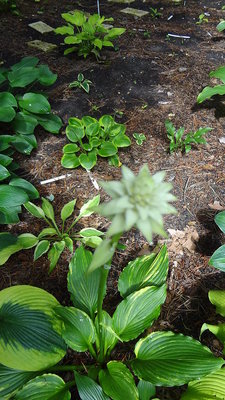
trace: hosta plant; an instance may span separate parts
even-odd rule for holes
[[[216,27],[219,32],[221,32],[225,30],[225,20],[221,20],[219,24],[216,26],[218,27]]]
[[[128,136],[125,134],[126,130],[126,126],[123,124],[116,123],[113,117],[109,115],[104,115],[98,120],[89,116],[85,116],[81,119],[73,117],[69,118],[69,123],[66,129],[66,135],[70,142],[70,143],[63,147],[63,156],[61,162],[63,167],[68,168],[76,168],[80,166],[88,170],[92,169],[96,165],[98,156],[105,158],[108,158],[110,164],[117,166],[121,165],[118,155],[119,148],[130,146],[131,142]]]
[[[165,125],[167,132],[167,136],[170,142],[169,149],[170,153],[178,151],[181,151],[187,153],[190,151],[193,145],[206,144],[207,144],[206,139],[205,141],[204,135],[212,129],[208,127],[204,128],[200,128],[196,131],[194,132],[189,132],[185,135],[184,133],[185,131],[184,127],[182,127],[177,130],[174,126],[171,121],[167,120],[165,123]]]
[[[98,60],[103,47],[114,47],[113,41],[125,32],[125,28],[109,28],[104,25],[105,22],[113,22],[113,18],[108,18],[102,17],[97,14],[87,16],[83,11],[73,11],[75,12],[63,13],[62,17],[68,24],[55,29],[55,33],[65,36],[64,43],[71,46],[64,51],[65,55],[76,51],[79,56],[87,57],[89,54],[94,54]]]
[[[225,272],[225,245],[222,245],[215,251],[210,259],[209,264],[215,267],[216,268],[221,270]],[[217,225],[224,234],[225,234],[225,211],[222,211],[215,216],[215,221]]]
[[[82,89],[87,93],[89,93],[90,88],[90,84],[92,84],[93,83],[89,80],[85,79],[83,74],[81,73],[79,73],[77,77],[77,80],[74,81],[69,84],[69,87],[72,88],[76,87]]]
[[[24,206],[34,217],[41,219],[47,223],[48,227],[43,229],[38,236],[36,236],[30,233],[25,233],[18,236],[12,235],[11,233],[5,232],[0,233],[0,265],[3,265],[11,255],[21,250],[33,248],[35,247],[34,254],[34,259],[35,261],[47,252],[50,264],[49,271],[50,272],[54,269],[64,249],[68,248],[73,255],[74,244],[78,241],[87,246],[94,248],[98,246],[102,241],[101,237],[104,233],[94,228],[84,228],[75,232],[74,227],[80,219],[92,215],[94,209],[99,203],[100,197],[98,195],[84,204],[81,208],[78,215],[74,217],[74,208],[76,203],[76,199],[71,201],[64,206],[61,211],[61,216],[62,224],[60,228],[56,223],[54,210],[52,204],[46,199],[42,197],[42,207],[37,206],[31,202],[27,202]],[[73,215],[73,221],[69,223],[66,222]]]
[[[214,87],[210,87],[208,86],[204,88],[202,92],[198,95],[197,100],[198,103],[201,103],[206,100],[209,99],[215,95],[225,95],[225,66],[222,66],[217,69],[217,70],[210,72],[209,76],[212,78],[216,78],[222,82],[222,84],[215,85]]]

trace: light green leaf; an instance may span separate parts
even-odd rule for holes
[[[68,346],[72,349],[78,352],[84,352],[88,350],[90,345],[95,341],[96,334],[94,325],[92,321],[88,315],[84,312],[76,308],[72,307],[57,307],[56,310],[57,315],[62,319],[63,323],[62,337]]]
[[[166,284],[158,288],[154,286],[144,288],[131,294],[117,306],[117,308],[113,316],[113,323],[115,331],[123,341],[128,341],[137,337],[147,328],[151,326],[154,320],[159,317],[160,311],[160,307],[164,302],[166,298]]]
[[[148,286],[159,286],[165,283],[167,276],[169,263],[167,249],[166,245],[164,245],[158,254],[152,254],[139,257],[134,260],[129,262],[120,275],[118,283],[118,287],[120,294],[124,297],[135,291]]]
[[[79,157],[79,161],[81,166],[87,170],[91,170],[95,165],[97,161],[97,157],[95,152],[93,151],[94,152],[90,152],[87,154],[81,153]]]
[[[65,244],[68,249],[69,249],[72,254],[73,254],[73,240],[69,237],[64,237]]]
[[[25,233],[18,236],[17,243],[22,246],[22,249],[28,249],[33,247],[37,244],[39,240],[38,239],[35,235],[29,233]]]
[[[74,211],[74,208],[76,203],[76,199],[75,199],[71,201],[64,205],[64,206],[61,211],[61,217],[62,221],[64,221],[71,216]]]
[[[94,236],[90,237],[84,237],[80,239],[82,243],[86,246],[88,246],[95,249],[96,248],[101,244],[102,240],[103,239],[98,236]]]
[[[35,372],[26,372],[14,369],[12,369],[0,364],[0,399],[5,400],[7,400],[21,388],[22,386],[36,375]]]
[[[104,233],[94,228],[86,228],[82,229],[79,233],[80,236],[85,237],[99,236],[103,236],[104,234]]]
[[[225,20],[223,20],[216,26],[218,27],[216,27],[219,32],[223,32],[221,31],[225,30]]]
[[[43,240],[39,242],[36,247],[34,253],[34,261],[35,261],[49,250],[50,242],[47,240]]]
[[[42,370],[59,362],[65,354],[65,345],[60,335],[61,329],[61,322],[54,314],[53,309],[60,303],[51,295],[42,289],[30,286],[18,285],[5,289],[0,292],[0,315],[1,325],[0,348],[0,363],[10,368],[19,369],[25,371],[33,371]]]
[[[61,160],[61,165],[65,168],[72,169],[78,167],[80,164],[79,158],[74,154],[64,154]]]
[[[63,147],[63,153],[66,154],[71,154],[79,151],[80,150],[78,145],[75,143],[71,144],[68,144]]]
[[[34,93],[25,93],[22,98],[19,102],[19,106],[23,109],[32,113],[36,114],[46,114],[50,112],[51,108],[49,103],[47,99],[43,95]]]
[[[98,195],[92,198],[92,199],[88,201],[81,207],[79,215],[79,218],[84,217],[88,217],[94,213],[96,209],[99,204],[100,200],[100,195]]]
[[[225,323],[221,323],[217,325],[212,325],[205,323],[202,326],[201,331],[201,335],[207,330],[208,330],[212,333],[225,345]]]
[[[78,26],[82,26],[86,20],[86,18],[83,12],[77,11],[69,13],[64,13],[62,14],[62,18],[66,21],[74,25]]]
[[[33,399],[38,400],[71,400],[71,395],[63,379],[56,375],[52,374],[44,374],[41,376],[39,376],[33,379],[26,384],[24,386],[15,396],[15,400],[29,400]]]
[[[216,306],[216,312],[222,316],[225,317],[225,291],[219,290],[210,290],[208,294],[210,302],[214,305]]]
[[[98,154],[102,157],[107,157],[115,155],[117,152],[117,147],[111,142],[104,142],[98,150]]]
[[[135,385],[134,379],[131,373],[127,367],[123,363],[115,361],[112,361],[107,364],[107,369],[99,371],[99,380],[102,387],[105,393],[113,400],[122,400],[126,399],[133,400],[138,400],[139,396],[138,395],[138,391]]]
[[[225,273],[225,245],[222,245],[215,251],[209,261],[209,265],[211,265],[218,269],[224,271]]]
[[[212,96],[217,95],[224,95],[225,93],[225,85],[217,85],[213,87],[205,87],[202,92],[198,95],[197,100],[198,103],[201,103],[207,99],[210,99]]]
[[[207,376],[200,379],[201,380],[194,381],[189,383],[187,391],[182,395],[181,400],[225,400],[225,368],[223,368]]]
[[[71,294],[71,298],[73,303],[75,307],[81,309],[93,318],[97,308],[98,292],[101,274],[100,270],[95,271],[91,274],[87,274],[91,261],[93,256],[91,252],[85,249],[81,245],[75,252],[73,257],[70,262],[69,266],[68,281],[68,289]]]
[[[224,84],[225,82],[225,66],[222,66],[220,67],[214,71],[211,71],[209,75],[210,77],[220,79]]]
[[[151,383],[147,381],[141,380],[140,380],[137,386],[139,395],[139,400],[150,400],[154,395],[155,397],[156,391],[155,386]]]
[[[215,221],[216,223],[223,233],[225,233],[225,211],[223,211],[219,213],[215,216]]]
[[[99,385],[92,379],[86,376],[82,375],[79,374],[75,372],[75,378],[79,395],[81,400],[110,400],[108,396],[104,393],[100,385]]]
[[[66,25],[68,26],[64,26],[56,28],[54,31],[56,34],[67,35],[73,35],[74,33],[74,28],[72,26]]]
[[[48,258],[50,262],[49,271],[50,274],[52,271],[55,267],[59,259],[61,254],[63,251],[65,247],[65,241],[63,240],[59,242],[55,242],[52,247],[49,251],[48,254]]]
[[[45,218],[45,214],[43,210],[42,209],[31,202],[28,202],[24,204],[24,206],[27,210],[28,212],[29,210],[30,214],[38,218],[44,219]]]
[[[57,235],[57,230],[56,232],[55,228],[44,228],[40,233],[38,236],[38,239],[41,239],[47,236],[53,236]]]
[[[168,331],[169,332],[155,332],[142,339],[136,344],[135,349],[136,358],[131,365],[134,372],[139,378],[149,381],[153,384],[159,386],[178,386],[189,382],[195,379],[199,379],[217,370],[224,364],[224,360],[220,358],[216,358],[210,350],[199,342],[190,337]]]
[[[101,326],[102,343],[104,356],[106,356],[108,352],[110,354],[111,350],[115,347],[116,343],[121,340],[115,332],[114,330],[113,321],[109,314],[105,311],[103,310]],[[96,338],[96,344],[97,350],[100,350],[100,344],[98,339],[99,335]],[[96,316],[95,323],[96,330],[98,333],[98,316]]]
[[[54,210],[52,204],[46,199],[42,197],[42,209],[44,212],[46,217],[50,219],[51,221],[55,222]]]

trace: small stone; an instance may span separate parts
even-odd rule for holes
[[[32,47],[42,51],[46,53],[56,49],[57,47],[57,45],[51,43],[40,41],[42,40],[35,40],[33,41],[27,42],[27,45],[30,47]]]
[[[181,67],[177,70],[180,72],[186,72],[187,70],[187,68],[185,67]]]
[[[102,25],[105,29],[109,29],[113,28],[113,25],[109,24],[102,24]]]
[[[150,13],[147,11],[145,11],[137,9],[126,7],[128,8],[126,8],[122,10],[119,11],[122,12],[126,14],[130,14],[135,16],[138,17],[142,17]]]
[[[220,139],[219,137],[219,141],[221,144],[225,144],[225,137],[221,137]]]
[[[36,21],[38,22],[30,23],[28,26],[42,34],[47,33],[54,31],[54,28],[53,28],[47,24],[41,21]]]

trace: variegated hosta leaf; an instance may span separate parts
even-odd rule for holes
[[[56,375],[52,374],[44,374],[33,379],[26,384],[15,396],[15,400],[71,400],[71,395],[63,379]]]
[[[225,400],[225,367],[199,380],[195,381],[189,383],[187,391],[182,395],[181,400]]]
[[[112,361],[107,364],[107,369],[99,371],[99,380],[102,387],[105,393],[113,400],[138,400],[139,397],[137,388],[135,384],[134,379],[131,373],[127,367],[123,363],[115,361]]]
[[[113,323],[115,331],[118,335],[123,341],[128,341],[137,337],[147,328],[150,327],[154,320],[159,317],[160,311],[160,307],[164,302],[166,298],[166,286],[165,284],[159,288],[154,286],[143,288],[138,291],[131,294],[119,304],[113,316]]]
[[[120,275],[118,283],[118,287],[120,294],[124,297],[128,296],[131,293],[147,286],[159,286],[165,283],[167,277],[168,269],[168,254],[165,244],[157,255],[153,254],[142,256],[137,258],[133,261],[129,262]]]
[[[225,272],[225,245],[222,245],[215,251],[209,261],[209,265],[211,265],[216,268],[224,272]]]
[[[54,297],[44,290],[35,287],[23,285],[19,285],[4,289],[0,293],[0,363],[11,368],[27,371],[35,371],[44,369],[55,364],[61,360],[65,354],[66,347],[61,335],[61,322],[54,314],[53,309],[60,304]]]
[[[69,347],[76,351],[81,352],[88,350],[90,344],[94,342],[96,334],[94,325],[92,321],[88,315],[82,311],[73,307],[56,307],[56,313],[62,318],[64,327],[63,326],[62,336],[65,341]]]
[[[87,272],[92,260],[92,253],[81,246],[81,247],[76,250],[74,255],[70,262],[69,266],[68,281],[68,289],[71,294],[71,298],[73,303],[75,307],[82,310],[88,314],[93,318],[97,308],[98,292],[101,274],[101,272],[99,269],[89,274]]]
[[[205,323],[202,326],[201,331],[201,335],[207,330],[208,330],[216,336],[223,344],[225,347],[225,323],[221,323],[217,325],[212,325]],[[223,351],[225,354],[225,349]]]
[[[222,316],[225,317],[225,291],[219,290],[211,290],[208,295],[211,303],[216,306],[216,312]]]
[[[110,400],[108,396],[103,392],[103,390],[100,385],[99,385],[92,379],[86,376],[75,373],[75,378],[79,395],[81,400]]]
[[[105,356],[108,353],[106,352],[110,353],[110,350],[114,348],[116,344],[120,339],[116,333],[115,333],[112,319],[109,314],[105,311],[103,311],[102,316],[101,329],[103,352]],[[98,317],[96,317],[95,324],[96,330],[98,333]],[[96,344],[98,351],[99,349],[99,344],[98,337],[96,337]]]
[[[26,383],[31,379],[35,377],[36,373],[34,372],[27,372],[9,368],[1,364],[0,365],[0,399],[5,400],[9,399],[12,395]]]
[[[179,334],[175,334],[172,332],[154,332],[138,342],[135,347],[136,358],[132,363],[132,367],[135,374],[140,378],[149,381],[155,385],[160,386],[176,386],[185,384],[195,379],[199,379],[217,370],[224,364],[224,360],[220,358],[216,358],[209,349],[190,337]]]

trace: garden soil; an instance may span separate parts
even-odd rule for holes
[[[53,203],[58,219],[62,205],[77,197],[77,210],[86,201],[98,193],[86,171],[82,169],[66,170],[61,166],[62,148],[67,142],[65,128],[69,117],[91,115],[97,118],[105,114],[112,114],[118,122],[125,123],[132,145],[120,151],[121,162],[137,173],[142,165],[147,163],[152,174],[160,170],[165,170],[167,180],[173,184],[173,191],[177,198],[175,205],[178,213],[165,219],[165,226],[170,232],[167,241],[156,237],[150,247],[136,230],[124,235],[122,242],[128,246],[124,252],[118,252],[114,258],[109,280],[109,286],[105,302],[106,309],[112,313],[120,299],[117,290],[118,275],[129,260],[153,250],[159,244],[167,242],[170,260],[170,269],[168,281],[168,295],[160,317],[151,330],[171,330],[193,336],[198,340],[201,326],[204,322],[217,323],[219,318],[208,299],[208,289],[225,289],[225,274],[208,266],[209,258],[224,240],[214,222],[215,213],[225,208],[224,197],[225,188],[224,159],[224,145],[220,141],[225,135],[225,107],[220,97],[205,102],[200,106],[196,104],[197,95],[210,81],[209,72],[224,64],[224,53],[225,35],[216,31],[216,25],[225,15],[222,9],[223,1],[198,0],[186,0],[184,5],[173,5],[171,1],[135,0],[130,7],[147,11],[156,6],[162,14],[159,18],[153,18],[149,15],[139,18],[119,12],[128,5],[104,1],[101,2],[101,13],[107,17],[114,17],[114,26],[126,28],[126,33],[118,40],[116,50],[104,50],[100,64],[91,56],[84,60],[74,55],[63,57],[62,37],[51,32],[43,35],[30,28],[28,24],[41,20],[54,28],[64,24],[60,13],[78,8],[91,13],[96,13],[95,1],[86,0],[74,1],[41,0],[37,2],[29,0],[18,1],[19,17],[6,12],[0,16],[0,62],[7,66],[17,62],[24,56],[31,55],[39,57],[40,61],[47,64],[58,76],[56,83],[47,90],[53,111],[63,119],[64,127],[59,135],[52,135],[41,129],[37,129],[38,148],[28,157],[16,155],[21,166],[20,175],[34,184],[42,196],[54,195]],[[63,304],[71,304],[66,290],[69,253],[64,253],[53,273],[48,275],[48,257],[43,257],[34,263],[32,250],[15,254],[0,270],[0,290],[12,285],[25,284],[37,286],[48,290]],[[164,123],[169,117],[177,128],[184,126],[186,132],[196,130],[200,127],[211,127],[212,131],[206,134],[208,145],[196,147],[186,155],[168,153],[168,141]],[[24,210],[19,224],[2,228],[15,233],[30,232],[37,235],[44,226],[41,221],[32,217]],[[107,160],[101,159],[91,172],[95,180],[121,179],[121,169],[107,165]],[[78,89],[69,89],[69,84],[76,79],[79,72],[92,81],[90,95]],[[57,44],[57,50],[46,53],[28,47],[26,42],[37,39]],[[105,231],[110,223],[97,215],[81,221],[80,227],[91,226]],[[163,399],[178,400],[184,388],[158,389],[158,398]],[[204,334],[202,342],[210,347],[216,355],[222,355],[222,349],[218,341],[210,334]],[[118,347],[117,358],[124,359],[132,356],[133,343]],[[90,362],[86,355],[70,352],[65,361],[77,363]],[[134,132],[145,134],[146,140],[142,146],[137,145],[133,137]],[[41,186],[41,181],[67,174],[67,178]],[[199,15],[206,12],[209,23],[196,24]],[[187,39],[167,37],[168,33],[191,37]],[[104,192],[100,190],[102,200],[108,199]],[[73,392],[73,399],[78,399],[77,394]]]

